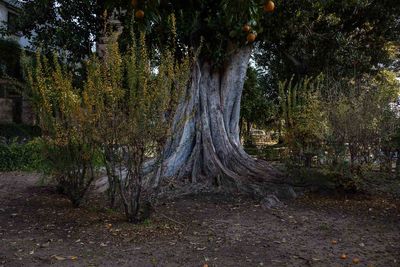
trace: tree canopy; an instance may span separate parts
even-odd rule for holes
[[[162,45],[169,37],[170,33],[166,23],[170,14],[175,13],[177,30],[179,42],[182,46],[197,47],[201,45],[204,57],[214,62],[223,62],[232,46],[242,46],[257,40],[263,52],[259,56],[261,64],[268,65],[274,73],[318,73],[322,68],[327,68],[333,64],[342,66],[336,70],[342,74],[355,66],[364,70],[380,64],[391,65],[391,47],[399,42],[399,22],[400,6],[396,0],[355,0],[351,1],[337,0],[287,0],[277,1],[273,9],[267,5],[274,2],[263,0],[230,1],[194,0],[183,1],[163,0],[102,1],[86,0],[73,1],[55,0],[30,0],[23,4],[23,12],[20,28],[28,35],[33,29],[36,34],[33,41],[47,48],[62,48],[78,60],[84,58],[90,53],[93,46],[103,34],[105,19],[112,15],[112,10],[122,11],[115,14],[124,26],[131,25],[147,32],[148,40]],[[273,67],[272,62],[278,62]]]
[[[180,1],[141,0],[125,1],[96,1],[92,0],[68,1],[44,0],[34,1],[30,0],[23,5],[23,14],[20,27],[26,34],[30,34],[32,30],[36,33],[33,42],[51,48],[62,48],[76,55],[78,59],[85,57],[90,51],[93,44],[103,33],[105,18],[111,16],[113,10],[117,10],[116,17],[122,21],[124,26],[134,23],[136,27],[146,31],[152,41],[162,43],[170,35],[169,28],[165,27],[168,16],[172,13],[176,14],[179,42],[184,46],[199,47],[202,43],[204,55],[216,62],[225,57],[229,44],[238,46],[253,42],[268,34],[273,12],[270,6],[267,12],[266,5],[272,3],[271,1],[258,0],[244,1],[208,1],[202,0]]]
[[[289,78],[292,74],[313,76],[318,74],[322,71],[328,71],[335,75],[344,76],[353,76],[355,68],[358,73],[368,72],[393,65],[395,57],[394,51],[399,50],[400,10],[400,4],[397,0],[365,1],[361,0],[353,1],[334,1],[288,0],[281,1],[276,13],[272,18],[274,29],[260,46],[261,51],[258,55],[258,64],[269,67],[271,76],[279,75],[281,79]]]

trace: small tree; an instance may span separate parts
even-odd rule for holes
[[[101,61],[94,57],[88,64],[88,77],[83,93],[83,99],[91,109],[96,119],[98,143],[103,147],[109,186],[108,190],[111,206],[115,205],[116,197],[120,196],[128,221],[135,222],[140,220],[140,200],[143,196],[143,184],[151,185],[161,174],[163,168],[162,159],[163,149],[168,139],[171,125],[179,98],[188,81],[190,69],[188,56],[179,62],[174,59],[174,45],[163,51],[157,51],[158,56],[156,61],[150,57],[146,47],[144,34],[141,34],[139,40],[134,39],[126,54],[121,56],[116,42],[110,43],[104,57]],[[150,172],[154,175],[145,181],[144,168],[144,163],[150,158],[158,164],[152,165],[159,167]],[[174,37],[170,42],[174,44]],[[172,23],[175,18],[171,17]]]
[[[285,126],[284,138],[290,149],[293,158],[301,158],[304,162],[305,167],[311,167],[312,157],[322,152],[323,145],[327,134],[327,119],[326,114],[323,109],[322,99],[319,90],[321,77],[317,77],[314,81],[309,78],[302,79],[293,85],[293,79],[279,83],[280,95],[280,100],[283,122]]]
[[[78,89],[73,87],[72,80],[72,74],[65,71],[59,63],[58,59],[55,55],[52,64],[49,64],[48,59],[38,52],[36,58],[36,65],[32,68],[27,68],[27,79],[31,90],[33,102],[39,119],[39,123],[43,134],[42,140],[46,162],[49,164],[50,170],[57,183],[59,190],[69,198],[74,206],[78,206],[90,185],[96,176],[97,172],[95,161],[99,153],[94,137],[96,130],[94,122],[91,118],[90,109],[82,99]]]

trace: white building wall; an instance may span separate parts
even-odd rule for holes
[[[0,20],[1,26],[3,26],[3,22],[6,22],[7,20],[7,16],[8,12],[6,6],[2,3],[0,1]]]
[[[8,9],[6,5],[2,2],[0,2],[0,25],[5,27],[8,20],[8,13],[10,12],[16,14],[16,13]],[[29,48],[30,46],[30,44],[29,39],[23,36],[12,35],[10,36],[5,36],[7,37],[0,36],[0,37],[8,39],[14,40],[23,48]]]

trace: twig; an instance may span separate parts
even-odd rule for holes
[[[160,215],[169,220],[184,227],[184,228],[188,228],[187,227],[186,225],[171,218],[163,214],[160,214]]]

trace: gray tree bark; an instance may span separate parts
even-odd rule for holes
[[[193,66],[191,81],[183,100],[178,107],[173,127],[173,133],[165,149],[161,167],[153,185],[158,186],[162,184],[174,184],[192,191],[198,191],[218,188],[223,190],[261,195],[268,193],[276,193],[284,187],[285,181],[283,175],[264,161],[253,158],[244,151],[240,143],[239,130],[240,105],[242,92],[252,48],[247,46],[231,52],[230,60],[226,63],[222,69],[213,69],[209,61],[198,59]]]

